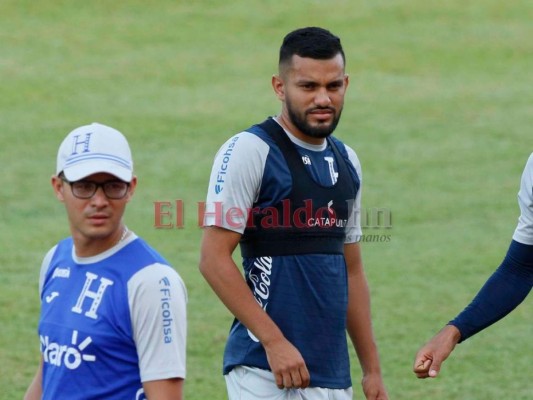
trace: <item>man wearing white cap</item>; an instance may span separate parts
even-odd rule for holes
[[[56,174],[50,179],[56,196],[65,205],[72,237],[62,240],[48,252],[42,263],[39,284],[41,307],[39,326],[41,361],[37,372],[25,395],[25,400],[44,399],[102,399],[161,400],[182,398],[185,375],[186,315],[187,294],[185,286],[179,275],[153,248],[127,228],[122,219],[127,203],[133,196],[138,179],[133,175],[133,163],[127,139],[118,131],[105,125],[95,123],[75,129],[69,133],[58,150]]]

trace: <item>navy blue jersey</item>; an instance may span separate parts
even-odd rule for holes
[[[245,279],[256,300],[280,328],[288,340],[301,351],[311,376],[311,386],[339,389],[350,387],[351,383],[346,333],[346,316],[348,300],[346,263],[342,254],[304,254],[300,255],[267,256],[244,258],[243,265]],[[210,182],[206,206],[205,226],[213,225],[243,233],[247,222],[247,210],[255,206],[268,207],[278,203],[289,195],[292,185],[291,173],[279,148],[268,134],[255,128],[234,136],[225,143],[216,156]],[[269,369],[264,349],[254,336],[236,319],[231,328],[224,356],[224,374],[237,365],[245,365]],[[309,145],[290,136],[302,158],[302,162],[315,181],[324,186],[333,186],[338,178],[337,161],[331,148],[326,144],[318,146]],[[360,206],[360,189],[352,203],[350,223],[346,225],[346,243],[359,241],[361,233],[359,218]],[[354,187],[358,186],[361,176],[359,161],[354,152],[339,141],[334,139],[340,152],[347,162]]]

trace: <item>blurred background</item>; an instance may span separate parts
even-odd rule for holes
[[[129,137],[140,185],[125,215],[128,226],[159,250],[181,274],[189,291],[188,373],[185,392],[187,400],[227,398],[221,370],[223,347],[232,319],[198,272],[199,247],[198,202],[204,202],[213,156],[226,138],[278,112],[281,107],[270,86],[271,76],[277,72],[278,49],[285,34],[294,29],[314,25],[327,28],[342,38],[350,81],[342,118],[335,134],[358,152],[363,168],[363,209],[384,209],[391,215],[390,224],[367,224],[362,253],[371,290],[375,335],[379,345],[384,375],[391,399],[531,399],[532,297],[504,320],[462,344],[445,364],[439,379],[419,381],[410,370],[417,349],[462,309],[503,259],[519,216],[516,198],[522,169],[533,148],[532,129],[533,7],[529,1],[464,0],[434,1],[411,0],[207,1],[49,1],[3,0],[0,6],[0,159],[3,170],[0,184],[0,399],[20,399],[34,374],[39,361],[39,340],[36,332],[39,312],[38,275],[43,255],[59,240],[69,234],[64,208],[55,198],[50,185],[58,146],[70,129],[96,121],[115,127]],[[170,214],[163,223],[174,223],[177,199],[183,204],[183,227],[157,227],[156,202],[171,202]],[[352,370],[355,398],[362,399],[360,367],[352,350]]]

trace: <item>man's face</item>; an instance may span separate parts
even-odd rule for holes
[[[344,71],[344,65],[341,53],[333,58],[326,60],[320,60],[293,56],[291,64],[282,68],[280,76],[273,79],[273,85],[277,95],[283,103],[282,114],[283,121],[287,124],[292,133],[304,140],[313,141],[327,137],[334,131],[339,121],[343,108],[345,92],[348,85],[348,78]]]
[[[97,252],[102,249],[106,249],[115,244],[115,238],[119,229],[121,229],[121,221],[127,203],[133,194],[136,184],[136,178],[134,178],[130,184],[126,195],[120,199],[109,199],[104,192],[102,187],[98,187],[93,196],[85,199],[76,197],[73,192],[71,185],[55,175],[52,179],[52,184],[58,199],[64,203],[68,217],[72,235],[79,242],[93,249]],[[118,180],[115,176],[105,173],[97,173],[89,176],[80,180],[100,183]]]

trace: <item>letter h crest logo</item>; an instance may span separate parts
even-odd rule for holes
[[[86,276],[86,280],[83,288],[78,298],[76,305],[72,307],[71,311],[79,314],[83,313],[83,303],[86,298],[92,299],[92,302],[89,308],[90,309],[83,314],[88,317],[94,319],[98,318],[97,310],[101,303],[105,290],[106,292],[107,287],[113,285],[114,282],[110,280],[103,277],[99,279],[100,283],[97,290],[95,291],[90,290],[93,281],[95,281],[98,277],[97,275],[87,271]]]
[[[83,153],[90,152],[90,141],[92,133],[93,132],[90,132],[85,134],[85,138],[84,139],[80,139],[81,135],[77,135],[73,137],[72,147],[72,151],[71,155],[75,155],[79,153]],[[79,148],[81,145],[81,151]]]

